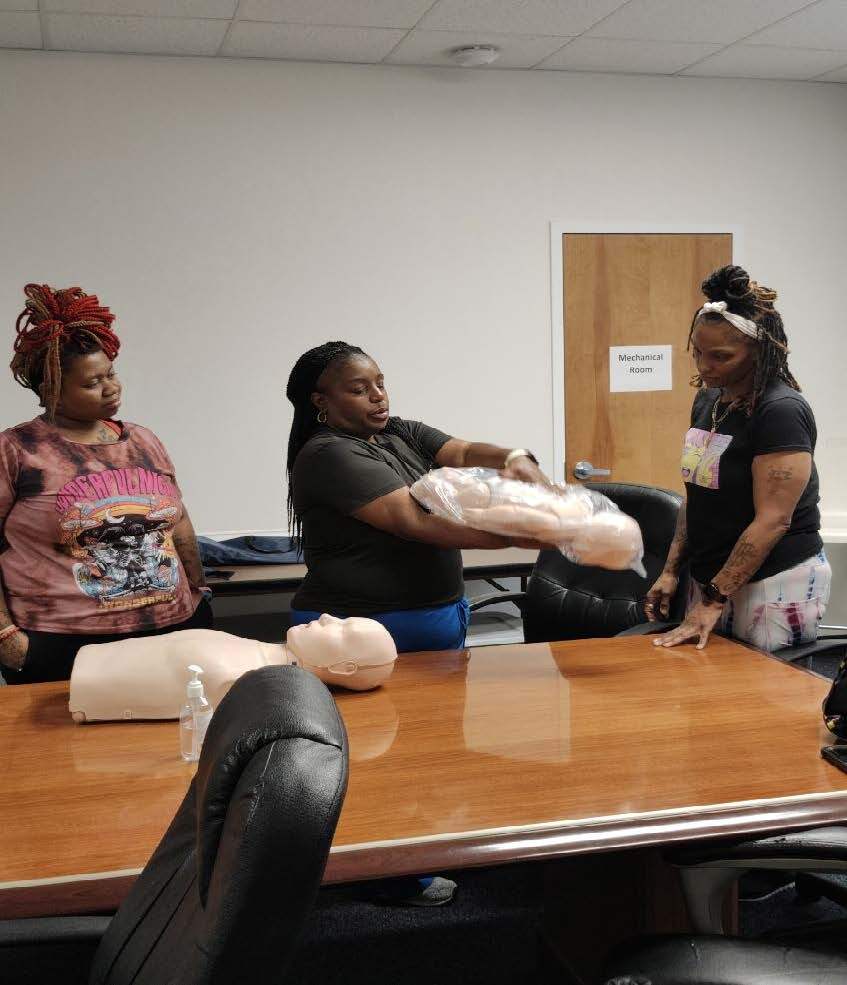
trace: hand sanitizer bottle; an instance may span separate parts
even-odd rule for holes
[[[213,713],[213,708],[205,697],[203,684],[199,679],[199,675],[203,673],[202,667],[190,664],[187,669],[192,676],[187,686],[187,703],[182,708],[180,714],[180,741],[182,758],[189,763],[198,761],[208,725]]]

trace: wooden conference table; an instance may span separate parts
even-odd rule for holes
[[[305,578],[307,569],[305,564],[292,564],[278,565],[262,564],[246,565],[221,565],[218,570],[233,573],[225,579],[214,576],[214,568],[209,569],[208,581],[216,596],[259,594],[296,590]],[[528,577],[538,556],[538,552],[519,548],[507,548],[500,550],[486,550],[470,549],[462,551],[465,580],[504,577]]]
[[[336,694],[350,736],[350,783],[325,878],[329,882],[656,846],[680,840],[847,821],[847,776],[821,760],[818,748],[828,740],[819,710],[828,682],[734,643],[715,638],[702,653],[688,647],[658,651],[647,638],[633,637],[402,655],[388,684],[374,692]],[[183,797],[195,769],[179,760],[176,722],[75,725],[67,712],[67,683],[0,688],[0,743],[5,764],[0,789],[0,917],[89,911],[116,905],[156,845]]]

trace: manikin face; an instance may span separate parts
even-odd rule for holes
[[[692,337],[691,349],[698,373],[706,386],[712,388],[738,387],[748,381],[752,381],[756,363],[756,342],[746,337],[724,319],[717,321],[701,318],[696,325]]]
[[[77,421],[93,421],[111,419],[118,411],[121,399],[121,385],[115,373],[114,366],[102,350],[75,357],[63,371],[60,396],[56,411],[60,416]]]
[[[299,665],[316,672],[320,669],[323,680],[330,679],[327,674],[337,678],[337,683],[346,686],[345,679],[358,672],[366,672],[373,668],[383,668],[394,663],[397,655],[395,645],[388,631],[380,624],[370,619],[354,617],[343,620],[324,613],[318,620],[289,629],[286,642],[289,652]]]
[[[330,426],[353,436],[367,439],[384,430],[389,416],[389,403],[383,375],[378,365],[368,356],[355,355],[350,358],[329,367],[322,375],[318,382],[318,389],[311,397],[318,410],[326,413],[326,423]]]

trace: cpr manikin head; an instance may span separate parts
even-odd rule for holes
[[[371,619],[356,617],[341,619],[324,613],[315,621],[289,628],[286,641],[290,661],[312,671],[326,683],[354,690],[368,690],[381,684],[390,676],[397,654],[392,637],[382,625]]]

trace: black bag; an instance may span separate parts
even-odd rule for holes
[[[841,739],[847,740],[847,656],[840,663],[829,693],[822,704],[825,726],[834,734]]]

